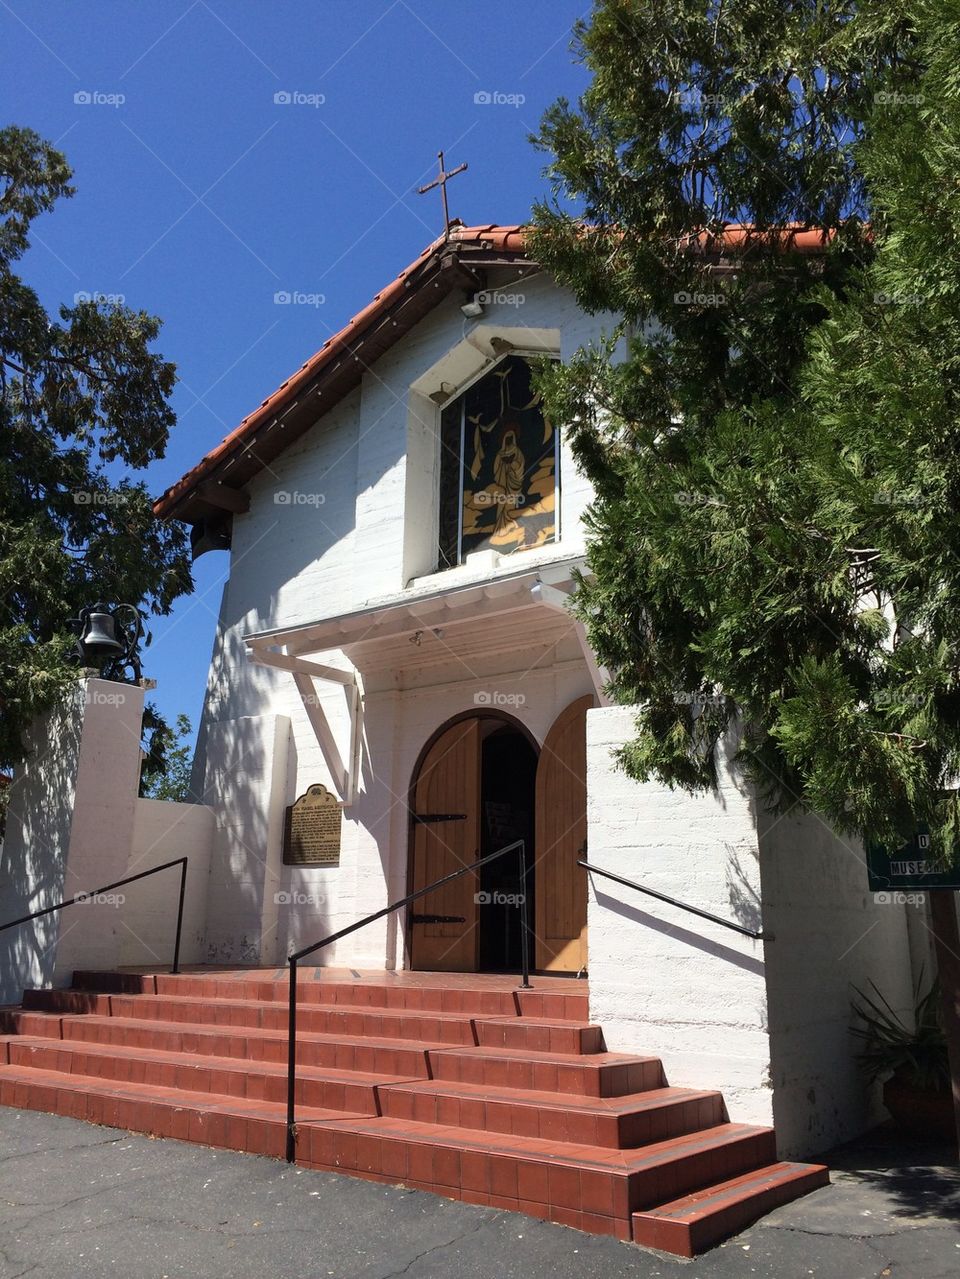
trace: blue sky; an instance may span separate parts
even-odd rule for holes
[[[165,459],[145,472],[152,491],[160,492],[214,445],[442,230],[439,196],[412,193],[435,173],[437,150],[446,150],[448,168],[467,160],[470,169],[450,183],[451,214],[469,223],[523,221],[543,190],[542,157],[527,141],[545,107],[559,95],[577,98],[587,79],[570,54],[570,28],[590,8],[588,0],[270,0],[0,0],[0,120],[32,127],[64,150],[75,171],[76,197],[41,219],[21,272],[50,309],[80,293],[115,295],[164,319],[159,349],[179,366],[174,402],[179,418]],[[145,673],[159,682],[154,696],[164,713],[198,720],[227,556],[211,553],[195,565],[196,591],[153,626],[154,642],[145,655]],[[321,295],[316,305],[276,305],[275,292]]]

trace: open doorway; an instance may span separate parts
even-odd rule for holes
[[[481,743],[480,808],[481,857],[520,839],[525,840],[527,856],[526,883],[522,878],[520,851],[510,852],[481,868],[478,921],[479,942],[478,969],[487,972],[515,972],[521,968],[521,894],[525,895],[531,929],[535,915],[535,797],[537,754],[526,735],[511,725],[488,721]],[[530,956],[533,963],[533,945],[530,937]]]

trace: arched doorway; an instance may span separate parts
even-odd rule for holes
[[[527,849],[527,879],[522,883],[519,854],[507,854],[477,871],[460,876],[412,904],[406,921],[410,967],[431,971],[519,971],[521,958],[519,894],[525,893],[530,926],[535,935],[529,951],[536,969],[575,972],[586,964],[586,888],[584,871],[575,864],[584,846],[586,826],[585,715],[592,698],[581,698],[563,711],[547,735],[542,753],[526,729],[513,718],[493,711],[466,714],[446,723],[427,743],[414,771],[411,793],[410,887],[413,892],[522,837]]]

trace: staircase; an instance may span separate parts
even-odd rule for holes
[[[828,1182],[826,1167],[777,1161],[773,1129],[729,1122],[720,1093],[667,1086],[659,1059],[607,1052],[600,1027],[589,1024],[585,983],[536,977],[533,991],[516,990],[516,978],[483,975],[367,972],[303,968],[299,976],[297,1165],[398,1184],[477,1204],[516,1211],[691,1258],[778,1206]],[[285,1148],[287,986],[285,969],[184,972],[180,974],[76,973],[72,990],[27,990],[21,1007],[0,1009],[0,1104],[64,1115],[129,1130],[281,1158]]]

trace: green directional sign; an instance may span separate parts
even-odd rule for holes
[[[867,844],[867,861],[869,890],[877,892],[940,888],[960,890],[960,866],[949,864],[935,858],[930,847],[930,836],[926,829],[920,828],[910,842],[893,852],[877,844]]]

